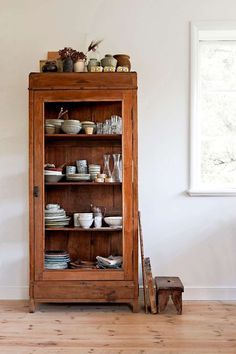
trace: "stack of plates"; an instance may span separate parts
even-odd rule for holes
[[[101,167],[100,165],[90,164],[89,167],[89,172],[91,176],[91,179],[94,180],[96,180],[94,179],[98,176],[96,175],[101,173]]]
[[[57,250],[53,251],[46,251],[45,254],[45,262],[44,264],[46,269],[64,269],[68,268],[68,263],[70,262],[70,258],[68,253],[66,251],[60,250]]]
[[[53,209],[46,209],[45,212],[45,227],[61,227],[69,225],[70,219],[71,218],[67,216],[65,210],[63,209],[57,209],[59,210]]]
[[[90,174],[83,173],[80,173],[76,174],[70,174],[66,175],[66,179],[69,181],[90,181]]]

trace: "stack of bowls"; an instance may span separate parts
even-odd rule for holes
[[[78,215],[77,219],[80,226],[84,229],[86,229],[90,228],[93,222],[93,213],[79,213],[76,215]]]
[[[81,129],[81,124],[79,120],[67,120],[62,124],[61,128],[64,133],[69,134],[78,134]]]
[[[89,173],[91,177],[91,180],[95,180],[97,177],[97,175],[101,173],[101,166],[99,165],[94,164],[90,164],[89,167]]]
[[[65,121],[61,119],[46,119],[45,126],[45,130],[46,128],[46,126],[51,125],[55,126],[55,133],[60,133],[62,123]]]
[[[81,121],[82,127],[83,131],[84,129],[85,134],[91,134],[95,133],[96,128],[96,124],[94,122],[90,121],[83,121],[82,123]]]
[[[47,123],[45,125],[45,133],[48,134],[52,134],[56,133],[56,129],[55,125]]]
[[[62,169],[57,171],[55,170],[46,169],[44,170],[45,182],[49,183],[53,183],[58,182],[65,176],[62,172]]]

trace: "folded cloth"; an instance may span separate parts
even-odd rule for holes
[[[96,257],[97,261],[97,264],[99,268],[120,268],[122,264],[123,260],[123,257],[121,256],[112,256],[112,255],[107,258],[99,256]]]

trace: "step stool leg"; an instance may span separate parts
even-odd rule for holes
[[[180,291],[173,291],[171,295],[172,300],[174,304],[178,314],[181,315],[182,313],[182,292]]]
[[[160,290],[159,289],[157,298],[158,302],[158,313],[160,313],[164,311],[166,307],[169,300],[169,292],[165,290]]]

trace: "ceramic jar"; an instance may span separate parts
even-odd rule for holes
[[[117,61],[112,55],[108,54],[106,54],[104,58],[101,61],[101,65],[104,67],[108,66],[109,67],[116,67],[117,63]]]
[[[81,59],[74,63],[74,72],[84,72],[85,70],[85,61]]]
[[[67,59],[66,57],[63,61],[63,72],[73,72],[73,62],[71,58],[69,56]]]
[[[87,68],[89,72],[91,72],[91,68],[95,66],[99,66],[100,64],[100,62],[95,58],[91,58],[88,63]]]
[[[48,61],[43,65],[42,70],[44,72],[57,72],[58,70],[58,68],[55,61]]]
[[[113,58],[117,59],[117,66],[128,67],[128,68],[130,72],[131,68],[130,56],[125,54],[118,54],[113,56],[115,57]]]

